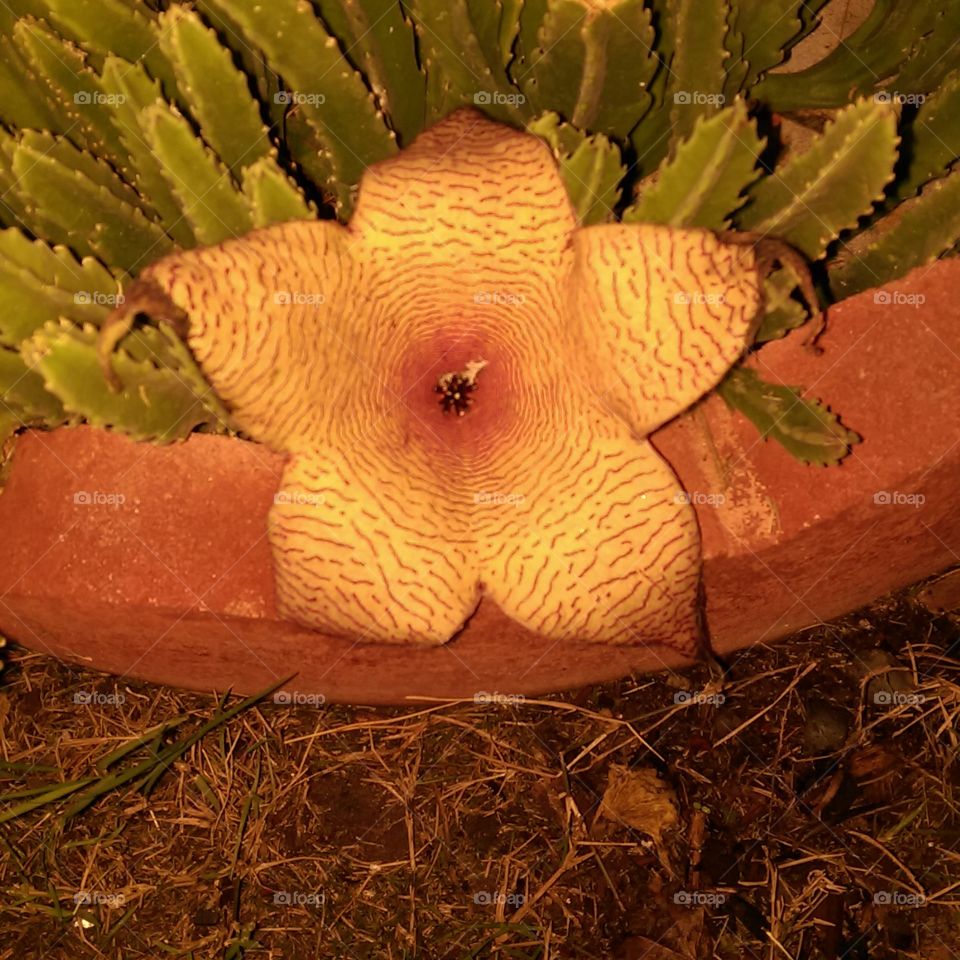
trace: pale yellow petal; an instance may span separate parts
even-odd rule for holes
[[[572,419],[563,433],[546,440],[532,457],[525,475],[506,482],[519,497],[492,503],[476,516],[486,591],[508,615],[535,633],[559,640],[578,640],[617,644],[639,643],[670,646],[693,658],[697,651],[696,602],[700,574],[698,529],[692,508],[686,503],[673,472],[646,441],[638,441],[600,419]]]
[[[643,436],[688,407],[716,385],[746,349],[761,318],[761,281],[752,246],[724,243],[710,231],[643,224],[623,225],[593,226],[579,231],[575,240],[576,265],[569,286],[570,317],[587,347],[585,354],[594,371],[591,378],[596,392]]]
[[[357,206],[348,229],[363,240],[377,261],[403,274],[415,273],[428,286],[435,275],[467,285],[493,278],[508,288],[523,281],[528,268],[547,273],[566,264],[568,240],[577,223],[550,149],[539,138],[490,121],[475,111],[462,108],[428,130],[397,156],[369,167],[362,178]]]
[[[291,449],[325,434],[330,412],[322,400],[336,395],[336,386],[363,376],[371,361],[351,341],[350,324],[356,309],[356,290],[361,287],[361,266],[350,251],[351,241],[346,231],[334,222],[303,221],[272,226],[219,245],[180,252],[157,261],[141,273],[141,280],[154,281],[191,320],[187,341],[207,377],[245,431],[278,450]]]
[[[462,627],[479,602],[477,559],[460,523],[437,503],[437,486],[422,483],[373,446],[359,445],[351,449],[319,451],[294,457],[287,467],[270,514],[270,535],[275,561],[278,607],[283,616],[324,632],[364,642],[403,643],[444,643]]]

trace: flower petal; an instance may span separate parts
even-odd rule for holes
[[[347,231],[334,222],[288,222],[256,231],[222,244],[171,254],[142,271],[139,282],[155,283],[190,320],[187,341],[212,386],[232,410],[237,423],[245,431],[278,450],[289,450],[327,435],[331,399],[337,385],[366,374],[370,360],[350,343],[351,326],[361,274]]]
[[[566,261],[568,239],[577,222],[554,159],[548,147],[536,137],[490,121],[472,109],[460,109],[429,129],[398,155],[369,167],[362,178],[357,206],[348,228],[377,260],[405,274],[415,274],[421,283],[428,283],[437,270],[461,283],[476,272],[478,281],[487,273],[509,283],[510,275],[521,281],[525,273],[517,265],[542,272],[559,269]]]
[[[143,271],[146,293],[161,292],[189,321],[188,343],[238,423],[256,439],[291,454],[270,518],[280,612],[304,625],[365,641],[444,643],[464,625],[484,589],[511,617],[546,637],[624,644],[668,645],[693,657],[698,650],[699,531],[672,472],[641,436],[713,387],[744,347],[759,311],[759,278],[752,247],[725,244],[708,231],[613,225],[579,230],[553,157],[541,141],[462,109],[430,129],[397,157],[372,166],[364,176],[356,212],[347,229],[330,222],[286,223],[217,246],[171,255]],[[451,374],[480,369],[465,417],[442,413],[435,388]]]
[[[595,371],[592,381],[598,393],[643,436],[688,407],[717,384],[748,345],[761,316],[761,281],[753,248],[748,245],[725,243],[708,230],[675,228],[649,224],[623,225],[592,226],[578,231],[574,242],[576,261],[570,287],[571,316],[590,352]]]
[[[477,515],[485,588],[505,613],[536,633],[552,638],[621,644],[640,643],[670,646],[694,658],[699,646],[696,618],[696,601],[699,582],[699,537],[694,512],[685,500],[673,473],[648,442],[630,438],[625,427],[604,436],[585,418],[537,453],[536,462],[529,464],[524,501]]]
[[[270,537],[275,559],[278,607],[282,615],[312,628],[361,641],[392,643],[444,643],[462,627],[479,602],[477,561],[461,519],[443,508],[437,488],[417,481],[424,472],[407,463],[399,467],[374,444],[360,444],[350,449],[320,451],[294,456],[286,468],[270,514]]]

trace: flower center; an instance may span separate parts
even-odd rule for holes
[[[459,483],[460,471],[467,464],[473,475],[494,463],[515,440],[521,401],[519,359],[512,344],[474,326],[462,324],[460,329],[437,329],[404,342],[400,355],[391,364],[391,381],[384,397],[384,413],[396,412],[384,420],[399,428],[395,438],[382,441],[389,447],[395,443],[402,449],[417,448],[427,471],[445,476],[450,483]]]
[[[463,371],[459,372],[449,372],[441,374],[433,391],[440,394],[440,404],[444,414],[452,412],[459,416],[463,416],[472,404],[474,399],[472,395],[477,389],[477,375],[488,363],[484,360],[477,360],[467,362]]]

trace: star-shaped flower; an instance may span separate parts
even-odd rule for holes
[[[190,346],[207,377],[250,436],[289,456],[269,524],[282,615],[326,633],[392,643],[445,643],[462,628],[484,594],[527,628],[546,637],[602,642],[664,644],[694,655],[700,559],[696,517],[671,470],[644,437],[713,388],[746,347],[760,312],[760,276],[752,246],[725,242],[709,231],[637,224],[579,227],[550,151],[540,140],[461,109],[430,129],[397,156],[367,169],[351,223],[290,221],[219,245],[170,255],[145,269],[120,310],[181,319]]]

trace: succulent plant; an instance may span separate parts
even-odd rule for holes
[[[799,74],[772,72],[814,25],[823,0],[462,0],[278,0],[258,5],[245,0],[14,0],[0,7],[0,328],[0,441],[19,426],[84,421],[163,442],[197,431],[238,429],[171,321],[148,316],[113,337],[100,330],[136,274],[167,254],[244,235],[253,228],[301,219],[351,219],[361,176],[371,164],[394,155],[425,129],[463,104],[543,138],[552,151],[581,224],[621,220],[781,237],[809,259],[824,303],[888,281],[916,266],[952,252],[960,239],[959,180],[953,166],[960,151],[960,51],[953,43],[960,15],[954,0],[878,1],[872,15],[838,50]],[[857,437],[816,401],[738,368],[718,386],[723,398],[804,462],[833,463]],[[802,269],[787,260],[765,280],[765,315],[756,342],[774,339],[806,322]],[[780,135],[785,113],[814,129],[804,148],[790,147]],[[97,344],[111,351],[120,391],[103,374]]]

